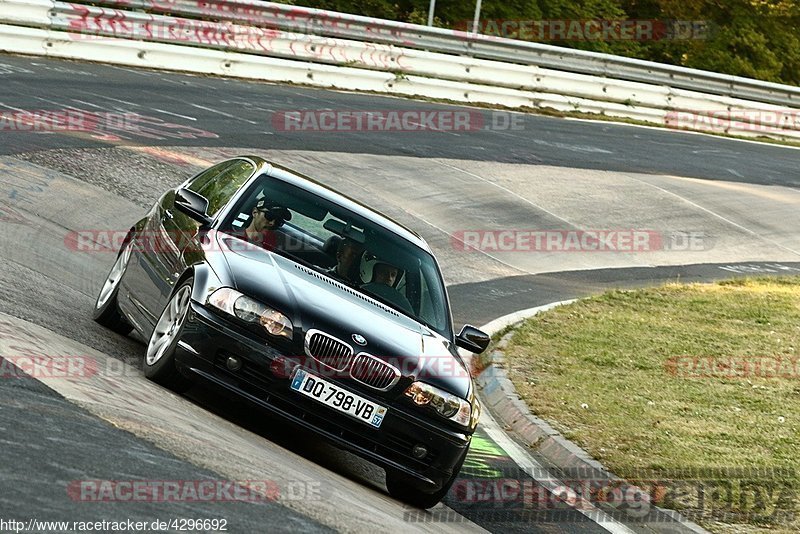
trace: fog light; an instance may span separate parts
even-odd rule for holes
[[[412,448],[412,455],[417,459],[423,459],[428,453],[427,449],[424,445],[418,444]]]
[[[242,361],[238,358],[233,356],[229,356],[226,362],[226,367],[231,371],[239,371],[242,367]]]

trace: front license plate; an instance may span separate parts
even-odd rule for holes
[[[291,389],[310,397],[324,404],[349,415],[376,428],[379,428],[387,412],[387,408],[374,403],[348,391],[320,377],[313,375],[302,369],[297,369],[291,383]]]

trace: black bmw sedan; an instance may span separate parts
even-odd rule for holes
[[[146,216],[131,227],[96,301],[94,320],[124,335],[135,329],[148,341],[144,364],[145,376],[179,392],[199,381],[211,382],[386,469],[388,491],[399,500],[427,509],[445,497],[465,458],[481,411],[473,381],[456,347],[481,353],[490,341],[486,335],[468,324],[456,336],[440,269],[428,245],[419,235],[373,210],[302,175],[259,158],[247,156],[218,163],[164,194]]]

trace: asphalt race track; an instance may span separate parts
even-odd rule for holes
[[[124,124],[105,124],[96,132],[20,132],[0,123],[0,355],[34,352],[91,355],[103,370],[85,379],[0,379],[0,519],[64,521],[195,518],[226,518],[230,532],[279,531],[366,531],[621,532],[668,532],[668,523],[595,523],[569,509],[540,518],[517,509],[492,509],[464,495],[451,494],[441,506],[422,515],[387,496],[382,469],[281,427],[214,390],[197,388],[181,398],[145,380],[141,371],[142,341],[115,335],[90,320],[92,304],[115,255],[98,236],[127,230],[163,191],[208,164],[235,154],[256,153],[306,173],[373,206],[420,232],[435,250],[447,281],[457,327],[466,322],[479,325],[518,310],[620,287],[640,287],[669,280],[702,281],[756,273],[781,274],[800,272],[800,178],[797,149],[651,128],[513,114],[516,128],[507,128],[510,115],[480,111],[489,127],[470,131],[358,132],[286,131],[272,120],[280,112],[300,110],[395,111],[466,109],[407,100],[34,58],[0,56],[0,113],[77,110],[129,118]],[[72,489],[79,480],[270,480],[280,495],[248,502],[82,502]],[[484,242],[481,251],[465,249],[468,232],[522,232],[536,229],[558,235],[574,231],[642,230],[659,244],[646,250],[565,251],[554,247],[532,251],[510,250]],[[517,467],[497,440],[481,430],[462,473],[465,482],[492,472],[509,474]],[[93,243],[76,240],[76,231],[95,236]]]

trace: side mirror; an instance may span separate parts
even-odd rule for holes
[[[457,336],[456,339],[456,345],[461,348],[465,349],[477,354],[481,353],[486,349],[490,342],[490,337],[485,333],[471,325],[465,325]]]
[[[176,209],[187,215],[204,226],[209,226],[213,220],[207,214],[207,210],[209,205],[209,201],[201,195],[188,189],[183,188],[176,191],[174,203]]]

